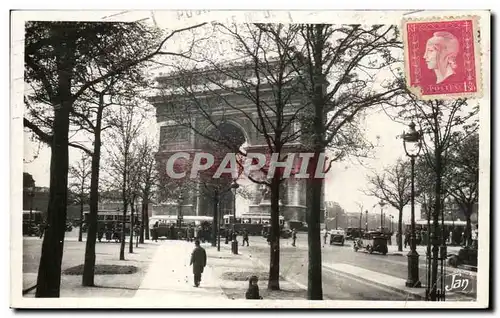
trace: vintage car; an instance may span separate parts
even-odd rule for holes
[[[373,231],[365,233],[362,239],[361,238],[354,241],[353,247],[355,252],[359,250],[365,250],[369,253],[377,252],[386,255],[388,251],[387,243],[388,237],[383,233],[379,231]]]
[[[346,230],[346,240],[352,240],[357,238],[361,238],[363,236],[363,232],[364,232],[362,229],[349,227]]]
[[[448,255],[448,264],[452,267],[457,267],[463,265],[477,267],[477,247],[473,246],[467,246],[459,250],[458,254],[452,254]]]
[[[345,231],[341,229],[333,229],[329,231],[330,239],[330,245],[337,244],[344,245],[345,237]]]
[[[280,237],[286,239],[290,238],[292,235],[292,231],[289,229],[280,228]],[[264,225],[261,233],[263,237],[267,238],[270,232],[271,227],[269,224],[265,224],[267,225]]]

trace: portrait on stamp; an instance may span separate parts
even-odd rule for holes
[[[480,92],[480,74],[478,64],[478,35],[475,18],[440,21],[405,21],[403,27],[404,34],[406,79],[409,87],[421,98],[444,99],[448,97],[452,98],[477,96]]]

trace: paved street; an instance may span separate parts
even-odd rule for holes
[[[407,261],[405,256],[370,254],[362,252],[354,252],[351,241],[347,241],[344,246],[330,245],[323,246],[323,291],[325,299],[338,300],[410,300],[421,299],[424,289],[405,289],[404,285],[407,275]],[[303,290],[307,289],[307,237],[305,233],[299,233],[296,247],[291,246],[291,239],[281,239],[281,274],[287,280]],[[150,257],[151,263],[145,278],[139,277],[136,285],[142,281],[143,290],[137,295],[146,295],[150,289],[148,285],[155,285],[155,277],[161,277],[162,270],[165,266],[165,259],[171,257],[172,251],[180,257],[179,261],[182,266],[173,267],[183,268],[189,272],[189,267],[185,267],[184,263],[187,259],[181,250],[192,248],[192,243],[176,241],[166,241],[153,244],[161,247],[160,252]],[[269,247],[265,239],[259,236],[250,236],[250,247],[239,246],[239,253],[244,258],[225,260],[235,266],[240,262],[238,266],[250,266],[251,270],[265,272],[269,262]],[[25,237],[24,242],[23,271],[25,275],[24,287],[35,282],[42,239],[34,237]],[[64,262],[67,266],[83,263],[84,243],[77,242],[78,231],[75,229],[66,235],[65,253]],[[221,262],[209,261],[217,274],[211,280],[212,290],[219,290],[217,286],[222,283],[218,278],[223,270]],[[98,251],[109,253],[112,258],[116,258],[119,244],[102,243],[98,245]],[[448,293],[448,299],[470,301],[475,297],[475,292],[468,294],[456,294]],[[220,252],[215,252],[215,257],[223,256],[230,257],[229,245],[225,245],[222,239],[222,248]],[[423,284],[426,280],[425,259],[421,259],[420,268],[420,278]],[[261,270],[251,266],[251,262],[261,264]],[[475,274],[472,273],[474,289],[476,284]],[[158,287],[168,290],[168,285]],[[184,278],[185,274],[179,272],[180,277]],[[289,283],[281,283],[289,288]],[[190,286],[181,286],[184,290]],[[205,246],[209,249],[213,249],[209,245]],[[237,283],[237,287],[245,284]],[[448,267],[447,271],[455,270]],[[238,288],[237,293],[241,293]]]
[[[397,299],[401,300],[407,298],[400,292],[396,292],[373,282],[379,280],[356,276],[356,272],[377,277],[379,273],[381,277],[387,277],[397,281],[407,280],[407,260],[405,256],[370,254],[362,252],[353,252],[352,241],[347,241],[345,246],[329,245],[324,246],[322,255],[323,269],[323,290],[325,297],[338,300],[353,299],[393,300]],[[287,278],[291,278],[300,284],[307,285],[307,237],[305,233],[299,233],[296,247],[291,247],[291,240],[282,240],[280,261],[282,274]],[[251,237],[250,247],[240,247],[240,251],[260,259],[267,264],[269,260],[269,252],[267,243],[261,237]],[[425,258],[421,256],[419,276],[423,284],[426,280]],[[471,301],[475,296],[475,292],[467,295],[447,295],[452,299]],[[476,284],[475,273],[471,273],[473,279],[474,291]]]

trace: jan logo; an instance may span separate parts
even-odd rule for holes
[[[447,282],[445,289],[447,291],[451,291],[459,289],[463,291],[467,290],[467,288],[469,285],[469,279],[467,278],[462,277],[458,274],[454,273],[456,274],[448,275],[449,278],[451,275],[451,282]]]

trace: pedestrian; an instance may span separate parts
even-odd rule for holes
[[[295,248],[296,244],[297,234],[296,229],[293,229],[292,232],[292,241],[293,239],[292,246],[294,246]]]
[[[189,231],[190,242],[193,242],[195,237],[195,229],[194,227],[190,227],[188,231]]]
[[[40,224],[39,222],[39,237],[41,240],[43,236],[46,228],[45,222],[41,222]]]
[[[477,250],[478,244],[478,225],[476,224],[475,228],[472,232],[471,234],[472,244],[473,248],[476,248]]]
[[[258,277],[254,275],[250,277],[249,281],[249,285],[247,290],[245,294],[246,299],[263,299],[262,296],[260,296],[258,284]]]
[[[193,265],[194,283],[194,287],[198,287],[201,281],[201,276],[206,265],[207,258],[206,253],[206,251],[200,246],[200,242],[199,240],[195,240],[195,248],[192,253],[191,256],[190,265]]]
[[[328,244],[327,243],[328,232],[325,228],[324,233],[324,237],[323,235],[324,241],[324,245]]]
[[[409,245],[409,232],[407,231],[405,232],[404,241],[404,247],[406,250],[408,243]]]
[[[243,239],[242,242],[243,240],[242,246],[246,245],[245,244],[245,242],[247,243],[247,247],[249,246],[249,242],[248,231],[245,229],[243,229],[243,231],[242,235]]]
[[[151,239],[155,240],[156,243],[158,239],[158,233],[159,221],[156,221],[154,225],[153,226],[153,236],[152,234],[153,238]]]

